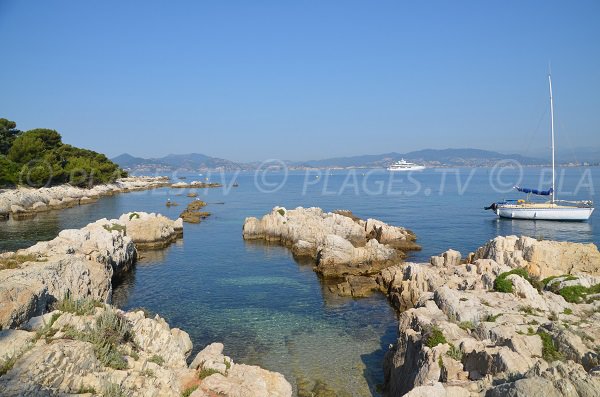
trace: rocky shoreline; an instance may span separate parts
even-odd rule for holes
[[[127,192],[153,189],[163,187],[170,186],[169,177],[145,177],[130,177],[118,179],[115,183],[99,185],[89,188],[79,188],[68,185],[63,185],[37,189],[35,188],[20,187],[16,189],[8,189],[0,190],[0,220],[11,218],[16,220],[33,218],[38,213],[53,210],[62,209],[95,202],[101,197]]]
[[[138,212],[125,214],[117,219],[102,219],[76,230],[64,230],[53,240],[39,243],[29,248],[0,255],[0,391],[3,396],[101,395],[106,396],[172,396],[213,397],[219,395],[292,397],[292,388],[282,375],[253,366],[238,364],[223,354],[223,345],[217,343],[205,347],[188,366],[186,361],[192,350],[192,343],[187,332],[169,326],[159,315],[149,319],[143,311],[124,312],[111,306],[112,280],[135,265],[139,249],[162,248],[183,235],[182,219],[173,221],[160,215]]]
[[[246,218],[242,236],[248,240],[257,239],[288,246],[296,256],[307,256],[314,260],[315,270],[326,277],[343,278],[343,282],[330,286],[330,290],[346,295],[361,296],[375,289],[382,291],[398,311],[399,323],[397,343],[389,347],[384,363],[385,381],[382,392],[387,396],[434,397],[470,396],[474,397],[597,396],[600,389],[600,253],[594,244],[547,241],[515,236],[497,237],[464,258],[459,251],[449,250],[425,263],[400,262],[405,257],[392,248],[394,242],[406,247],[414,243],[414,234],[403,228],[387,225],[375,220],[362,221],[348,212],[326,213],[317,208],[288,210],[277,206],[261,219]]]
[[[430,396],[594,396],[600,389],[600,254],[595,245],[552,241],[538,241],[529,237],[496,237],[463,260],[459,252],[450,250],[439,256],[432,257],[429,264],[410,263],[385,269],[378,280],[383,290],[400,311],[398,341],[385,356],[385,390],[389,395]]]
[[[548,241],[516,236],[497,237],[465,257],[451,249],[425,263],[404,262],[407,250],[418,249],[414,232],[373,219],[361,220],[345,210],[327,213],[318,208],[288,210],[277,206],[261,219],[247,217],[243,229],[243,239],[271,242],[289,247],[296,257],[309,258],[332,292],[356,297],[381,290],[398,311],[398,340],[385,352],[383,393],[387,396],[433,397],[568,396],[596,396],[600,387],[600,253],[594,244]],[[192,346],[188,333],[170,326],[159,316],[149,317],[142,311],[123,312],[111,306],[112,279],[134,266],[139,249],[162,248],[183,235],[183,222],[141,212],[124,214],[117,219],[96,221],[79,230],[63,230],[56,239],[12,253],[0,253],[0,391],[8,396],[74,395],[190,396],[194,397],[237,396],[292,396],[292,387],[281,374],[237,363],[223,354],[224,345],[217,343],[207,346],[187,365]]]

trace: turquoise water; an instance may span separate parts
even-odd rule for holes
[[[521,185],[542,188],[547,184],[539,182],[540,169],[530,168],[519,178],[519,169],[508,169],[499,175],[492,169],[429,170],[411,175],[390,175],[386,172],[340,171],[316,172],[272,173],[262,178],[250,173],[224,175],[225,188],[199,190],[200,198],[210,203],[206,209],[214,215],[199,225],[186,224],[184,239],[164,250],[144,253],[135,270],[125,276],[115,288],[113,302],[125,309],[141,307],[160,314],[173,326],[186,330],[192,338],[196,351],[212,341],[223,341],[226,351],[235,361],[259,365],[284,373],[293,384],[323,381],[342,395],[355,396],[377,395],[375,386],[383,381],[381,363],[385,349],[396,337],[396,315],[381,295],[357,300],[332,296],[308,264],[296,263],[286,248],[242,240],[241,229],[245,216],[262,216],[274,206],[319,206],[327,210],[347,208],[359,216],[377,218],[392,224],[405,226],[415,231],[424,250],[413,254],[411,260],[426,261],[432,255],[453,247],[465,254],[497,235],[522,234],[553,239],[600,243],[598,212],[587,223],[565,223],[499,220],[482,206],[503,198],[520,198],[517,194],[496,192],[501,184],[507,192],[515,180],[522,179]],[[34,220],[0,222],[0,250],[10,250],[53,238],[62,229],[82,226],[101,217],[115,217],[127,211],[160,212],[174,219],[189,200],[181,190],[159,189],[101,198],[98,203],[40,215]],[[561,171],[561,198],[591,199],[600,183],[600,169],[573,168]],[[163,205],[168,197],[183,206],[167,208]],[[213,173],[210,180],[219,181],[222,176]],[[241,186],[228,189],[233,179]]]

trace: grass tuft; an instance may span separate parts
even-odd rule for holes
[[[495,322],[501,315],[502,317],[502,313],[499,313],[495,315],[490,314],[485,318],[485,322]]]
[[[51,317],[49,322],[47,323],[42,327],[37,330],[36,333],[34,340],[36,341],[42,338],[45,338],[47,342],[49,340],[48,339],[52,337],[58,331],[52,329],[52,326],[61,315],[61,313],[54,313]]]
[[[164,364],[164,360],[162,356],[154,354],[148,361],[156,364],[160,366],[161,366]]]
[[[213,375],[214,374],[220,374],[220,372],[214,369],[210,368],[204,368],[200,370],[198,374],[198,378],[201,380],[203,380],[209,376]]]
[[[123,232],[126,236],[126,226],[121,225],[116,223],[111,224],[113,225],[103,225],[103,227],[106,231],[113,232],[111,231],[116,231]]]
[[[13,354],[13,355],[3,360],[0,364],[0,376],[2,376],[12,369],[17,360],[18,360],[19,356],[18,354]]]
[[[131,327],[125,318],[112,309],[108,309],[99,315],[93,328],[88,328],[84,331],[78,331],[71,327],[65,327],[63,330],[65,337],[90,342],[93,346],[95,355],[104,366],[116,369],[127,369],[127,363],[119,349],[120,344],[133,341],[133,337]]]
[[[542,340],[543,347],[542,350],[542,356],[546,361],[550,362],[563,359],[563,355],[558,351],[550,334],[543,331],[539,331],[538,334]]]
[[[462,360],[462,355],[463,357],[461,350],[452,344],[450,344],[450,348],[447,353],[447,355],[457,361],[461,362]]]
[[[436,326],[432,326],[425,335],[425,345],[432,348],[438,345],[448,343],[441,329]]]
[[[194,385],[194,386],[189,387],[184,390],[181,395],[181,397],[189,397],[198,387],[198,385]]]
[[[104,306],[101,302],[95,300],[89,299],[79,299],[77,300],[73,299],[69,293],[67,293],[64,298],[58,301],[53,305],[53,309],[62,311],[63,312],[71,313],[79,316],[82,315],[90,315],[95,313],[95,308]]]
[[[470,331],[476,328],[473,322],[469,321],[464,321],[459,324],[459,327],[464,330],[468,330]]]
[[[23,263],[30,262],[44,262],[47,260],[43,257],[39,257],[33,254],[24,255],[20,255],[16,254],[6,258],[0,258],[0,270],[13,269],[19,268]]]
[[[103,388],[101,395],[104,397],[126,397],[127,395],[120,385],[113,383],[107,383]]]

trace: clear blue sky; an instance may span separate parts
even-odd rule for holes
[[[146,157],[195,152],[241,161],[277,158],[297,160],[428,148],[471,147],[511,152],[532,153],[547,149],[546,120],[537,128],[548,104],[546,75],[550,59],[555,83],[559,143],[575,147],[600,145],[600,1],[586,1],[260,1],[52,1],[0,0],[0,47],[4,51],[0,68],[0,116],[15,120],[21,129],[48,127],[61,131],[64,141],[115,156],[124,152]]]

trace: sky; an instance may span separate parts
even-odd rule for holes
[[[112,1],[50,1],[0,0],[0,46],[4,54],[0,69],[0,116],[16,121],[21,130],[41,127],[56,129],[62,134],[64,142],[102,152],[112,157],[126,152],[139,157],[159,157],[167,154],[196,152],[237,161],[251,161],[272,158],[299,160],[417,150],[466,147],[495,150],[508,153],[536,154],[548,150],[548,66],[551,62],[555,98],[557,143],[560,148],[600,147],[600,2],[595,0],[565,1],[289,1],[285,0],[227,1]]]

